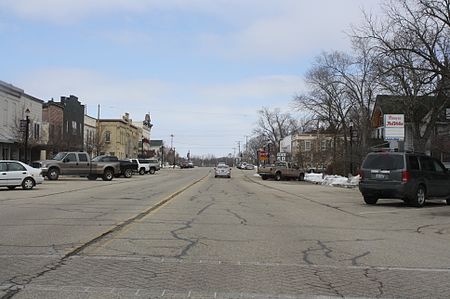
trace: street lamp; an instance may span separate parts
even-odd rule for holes
[[[353,149],[352,151],[353,143],[353,123],[351,120],[349,125],[350,137],[350,172],[353,176]]]
[[[28,107],[25,111],[26,120],[25,121],[25,152],[24,159],[26,164],[28,164],[28,147],[29,129],[30,118],[29,120],[30,109],[29,111]]]

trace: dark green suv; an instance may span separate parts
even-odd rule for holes
[[[377,152],[368,154],[365,159],[360,170],[361,179],[359,184],[359,188],[367,204],[376,204],[379,198],[394,198],[401,199],[412,206],[419,207],[423,207],[427,199],[445,199],[448,205],[450,202],[450,174],[440,161],[431,157],[421,154],[401,152]]]

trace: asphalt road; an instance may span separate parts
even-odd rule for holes
[[[154,175],[135,176],[130,179],[115,179],[110,182],[92,181],[82,178],[64,178],[59,181],[48,181],[31,191],[0,189],[0,298],[285,298],[369,297],[374,298],[450,298],[450,207],[443,202],[434,202],[421,209],[407,207],[402,202],[382,200],[375,206],[365,205],[357,189],[344,189],[291,181],[287,182],[263,181],[251,171],[233,170],[231,179],[214,178],[209,168],[165,169]]]

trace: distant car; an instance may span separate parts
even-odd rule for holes
[[[193,162],[189,161],[188,164],[189,169],[190,168],[194,168],[194,166]]]
[[[24,190],[28,190],[32,189],[35,185],[40,184],[44,181],[44,177],[42,175],[42,169],[34,168],[22,162],[14,160],[0,160],[0,187],[6,187],[11,190],[17,187],[21,186]]]
[[[189,162],[187,161],[181,161],[179,165],[181,169],[188,168],[189,168]]]
[[[249,170],[254,170],[255,168],[256,167],[252,164],[246,164],[244,169]]]
[[[231,178],[231,169],[228,165],[224,164],[218,164],[215,168],[215,178],[220,177],[224,177]]]
[[[379,198],[393,198],[400,199],[413,206],[418,207],[423,207],[427,199],[445,199],[447,204],[450,205],[450,173],[439,160],[433,158],[422,154],[418,154],[401,152],[377,152],[368,154],[362,164],[360,172],[361,180],[360,178],[359,189],[363,196],[365,203],[372,205],[376,204]]]

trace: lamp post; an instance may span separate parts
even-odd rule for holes
[[[26,118],[25,123],[25,148],[24,153],[25,151],[24,159],[26,164],[28,164],[28,147],[29,129],[30,118],[29,120],[30,109],[29,111],[28,107],[25,111]]]
[[[353,145],[353,123],[351,120],[349,129],[350,133],[350,174],[354,175],[353,174],[353,153],[352,149]]]
[[[176,160],[176,151],[174,146],[173,151],[173,167],[175,170]]]

